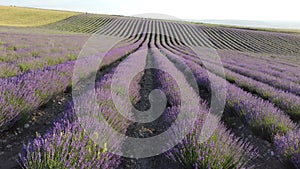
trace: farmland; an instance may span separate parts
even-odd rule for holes
[[[56,20],[45,20],[34,24],[21,18],[22,22],[9,18],[1,20],[0,43],[0,168],[145,168],[211,168],[215,169],[228,168],[300,168],[300,39],[300,35],[268,31],[250,30],[154,19],[56,11],[43,11],[40,15],[46,15]],[[162,135],[168,133],[166,142],[161,143],[159,150],[166,149],[164,153],[138,158],[131,158],[155,150],[152,146],[131,144],[130,138],[146,139]],[[93,45],[110,44],[109,38],[119,39],[106,53]],[[98,144],[90,136],[86,128],[92,128],[97,131],[96,139],[106,140],[105,144]],[[202,133],[208,123],[213,130],[210,137],[201,142]],[[175,133],[186,129],[186,134],[180,140],[178,135],[167,132],[170,127]],[[160,115],[152,114],[159,106],[161,102],[166,104]],[[12,29],[4,26],[31,26],[25,31],[18,27]],[[94,86],[83,83],[91,77],[95,77],[91,81]],[[9,9],[10,13],[23,13],[15,9]],[[128,136],[121,139],[114,132]],[[168,149],[167,148],[174,140],[179,141]],[[121,115],[119,106],[127,112]],[[160,94],[154,98],[154,92],[159,90]],[[102,37],[106,37],[99,42],[94,40]],[[101,64],[95,63],[103,56]],[[74,75],[79,75],[75,84]],[[195,120],[190,123],[188,116]]]
[[[47,24],[61,20],[72,16],[77,14],[79,13],[74,12],[56,11],[46,10],[27,8],[17,7],[9,6],[11,7],[4,6],[0,6],[0,16],[1,14],[0,21],[0,25],[3,26],[12,26],[27,27],[38,26]]]

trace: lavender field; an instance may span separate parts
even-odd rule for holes
[[[207,169],[257,168],[262,169],[291,168],[300,169],[300,34],[293,34],[211,26],[175,21],[91,14],[78,14],[60,21],[37,27],[23,28],[0,27],[0,168],[48,169],[137,168]],[[156,149],[146,144],[131,145],[130,138],[145,139],[165,134],[171,128],[174,134],[167,135],[168,139],[163,142],[160,149],[167,147],[166,151],[150,156],[139,158],[128,154],[136,155],[140,152]],[[109,38],[121,39],[106,51],[101,51],[100,47],[94,45],[109,44]],[[89,127],[97,131],[96,139],[107,140],[101,145],[91,138]],[[202,141],[203,131],[206,126],[213,131],[208,138]],[[92,75],[94,87],[79,84],[86,81]],[[150,113],[159,109],[159,103],[164,103],[165,107],[159,115]],[[75,85],[73,80],[79,65],[81,71]],[[188,132],[182,138],[175,134],[183,129]],[[177,120],[181,118],[187,120],[190,115],[195,123]],[[121,140],[112,133],[116,132],[126,136]],[[97,37],[102,37],[100,42],[90,43]],[[118,105],[128,113],[120,114]],[[153,98],[154,91],[158,91],[159,98]],[[100,57],[104,57],[99,66],[96,62]],[[222,109],[218,109],[216,104],[223,104]],[[75,93],[79,86],[81,95]],[[169,147],[175,140],[179,142],[173,146]],[[226,91],[222,96],[221,91]]]

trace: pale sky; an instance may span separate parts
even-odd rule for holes
[[[183,19],[194,19],[198,20],[211,19],[258,20],[292,21],[300,21],[300,0],[225,0],[184,0],[180,1],[162,0],[151,0],[147,1],[137,0],[0,0],[0,5],[11,5],[52,9],[57,9],[106,14],[113,14],[126,15],[128,16],[145,13],[158,13],[170,15]]]

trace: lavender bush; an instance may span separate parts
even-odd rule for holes
[[[250,144],[243,141],[236,137],[228,131],[227,131],[223,125],[220,125],[214,133],[210,138],[210,139],[202,143],[198,140],[202,137],[200,128],[195,127],[190,133],[179,145],[174,148],[168,153],[168,157],[173,160],[180,162],[184,168],[211,168],[215,169],[232,168],[243,168],[250,161],[256,157],[256,152]]]
[[[54,168],[59,168],[63,169],[72,168],[116,168],[119,164],[121,158],[108,152],[103,144],[101,148],[96,144],[86,135],[84,131],[81,127],[79,121],[71,122],[67,119],[62,119],[61,121],[54,124],[54,128],[44,136],[37,135],[37,137],[30,143],[24,147],[21,155],[20,156],[20,162],[22,167],[27,169]],[[99,127],[98,131],[100,135],[102,131],[106,129]],[[119,144],[117,138],[115,144]]]
[[[283,135],[276,135],[275,138],[274,144],[276,152],[278,153],[280,159],[284,160],[283,161],[292,163],[295,168],[298,169],[300,168],[300,131],[298,128],[297,130],[288,132],[287,134]]]

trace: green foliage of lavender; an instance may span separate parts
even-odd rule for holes
[[[184,168],[205,168],[220,169],[241,168],[245,167],[246,164],[253,159],[256,158],[256,153],[252,146],[248,143],[243,141],[236,137],[228,131],[226,131],[225,127],[221,125],[219,126],[212,136],[205,142],[199,142],[203,136],[201,133],[201,127],[195,127],[190,133],[179,145],[174,148],[168,153],[168,157],[172,159],[181,163]]]
[[[54,124],[54,128],[45,135],[43,136],[38,135],[34,140],[24,147],[22,152],[20,155],[20,162],[23,168],[30,169],[58,169],[81,168],[104,168],[115,168],[119,165],[120,161],[120,157],[107,152],[106,144],[100,146],[93,142],[86,133],[79,122],[75,121],[71,122],[66,116],[64,118]],[[105,130],[105,128],[98,127],[98,132],[101,136],[101,131]],[[116,141],[115,145],[119,144],[119,140],[115,139]]]
[[[1,84],[0,89],[0,94],[1,98],[0,105],[0,131],[8,128],[14,124],[19,119],[24,116],[29,116],[28,112],[37,108],[41,105],[45,103],[54,95],[65,90],[69,86],[71,81],[72,73],[74,62],[66,62],[66,63],[55,66],[45,68],[41,70],[34,71],[30,71],[22,75],[17,76],[10,78],[0,79]]]
[[[275,149],[281,160],[288,163],[292,163],[292,164],[296,169],[300,169],[300,129],[296,129],[298,130],[288,132],[284,135],[277,135],[276,134],[274,143]]]

